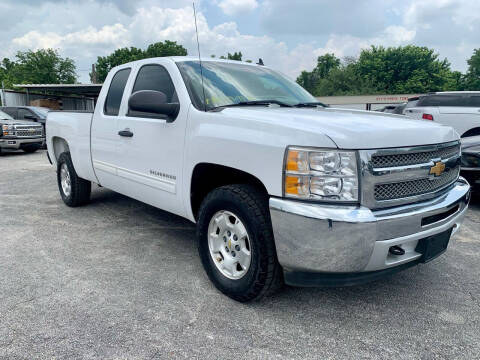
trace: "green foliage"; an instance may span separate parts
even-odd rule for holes
[[[328,77],[331,71],[339,68],[342,62],[333,54],[325,54],[317,58],[317,64],[312,72],[303,71],[297,79],[297,82],[302,86],[308,91],[314,94],[323,81]]]
[[[242,55],[241,51],[237,52],[232,53],[234,54],[228,53],[226,57],[223,55],[219,57],[220,59],[227,60],[227,59],[230,60],[242,61]],[[217,56],[215,55],[211,55],[211,58],[215,58]],[[247,60],[247,62],[252,62],[251,60]]]
[[[232,54],[228,53],[227,58],[227,59],[231,60],[242,61],[242,53],[240,52],[235,52]]]
[[[449,62],[445,59],[440,61],[434,50],[423,47],[410,45],[405,47],[389,48],[378,47],[372,46],[370,49],[362,51],[358,60],[357,65],[358,74],[363,78],[367,79],[374,84],[378,91],[382,91],[388,94],[411,93],[423,93],[431,91],[439,91],[446,90],[451,72]]]
[[[471,58],[467,62],[469,67],[465,76],[464,83],[466,90],[475,91],[480,91],[480,49],[475,49],[473,54]]]
[[[37,51],[30,50],[23,52],[21,51],[17,52],[16,57],[14,61],[6,58],[0,63],[0,81],[4,82],[6,88],[12,88],[14,84],[25,84],[29,83],[33,84],[54,83],[75,83],[77,80],[76,67],[74,61],[68,58],[63,58],[59,55],[57,50],[51,49],[42,49]]]
[[[103,82],[111,69],[114,67],[133,61],[154,57],[177,56],[183,56],[187,55],[187,50],[182,46],[173,41],[166,40],[165,42],[159,42],[149,45],[147,49],[145,50],[133,47],[127,48],[121,48],[116,50],[110,55],[103,57],[98,57],[96,64],[97,79],[99,82]]]
[[[446,59],[440,60],[434,50],[423,47],[410,45],[402,47],[391,47],[387,48],[374,46],[361,52],[358,60],[351,57],[344,59],[343,63],[332,54],[327,54],[318,58],[317,65],[312,72],[303,71],[296,81],[315,96],[344,95],[375,94],[381,93],[390,94],[413,93],[425,93],[433,91],[460,90],[464,88],[464,80],[461,73],[451,71],[450,64]]]

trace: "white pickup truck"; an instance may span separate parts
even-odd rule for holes
[[[209,277],[219,290],[238,301],[257,299],[284,283],[301,286],[349,285],[371,280],[437,257],[446,250],[451,236],[458,228],[467,209],[470,195],[469,184],[459,176],[460,162],[459,137],[451,127],[390,115],[326,108],[301,87],[267,67],[233,61],[205,59],[201,64],[196,58],[173,57],[141,60],[116,67],[110,72],[102,89],[94,112],[49,112],[47,124],[47,140],[49,155],[56,167],[60,194],[68,207],[87,204],[94,183],[186,218],[197,224],[198,248],[203,265]]]

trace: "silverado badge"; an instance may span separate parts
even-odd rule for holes
[[[436,177],[441,175],[445,170],[446,166],[444,162],[438,161],[440,162],[436,162],[434,166],[430,168],[430,173],[432,176],[432,174]]]

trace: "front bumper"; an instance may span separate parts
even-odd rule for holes
[[[26,145],[37,144],[41,146],[44,143],[45,139],[44,137],[39,137],[41,138],[35,137],[37,138],[0,138],[0,148],[5,149],[19,149],[23,146]]]
[[[324,275],[332,274],[350,276],[362,272],[364,277],[377,273],[385,273],[413,265],[423,256],[415,250],[419,240],[453,229],[452,234],[458,230],[467,209],[470,196],[470,185],[461,177],[449,191],[432,200],[380,210],[373,210],[360,206],[344,206],[316,204],[276,198],[270,198],[270,210],[278,259],[284,269],[286,282],[295,285],[295,276],[288,276],[296,273]],[[388,249],[396,244],[406,252],[402,255],[391,255]]]

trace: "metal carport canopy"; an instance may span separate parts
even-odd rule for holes
[[[67,94],[83,96],[88,97],[98,97],[102,86],[102,84],[16,84],[15,87],[27,89],[27,92],[37,91],[62,94]]]

